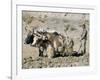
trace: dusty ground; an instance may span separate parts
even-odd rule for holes
[[[31,61],[31,60],[28,62],[23,64],[23,68],[25,69],[38,68],[50,68],[55,67],[53,68],[60,67],[67,67],[80,66],[88,66],[89,64],[89,57],[88,59],[89,55],[83,55],[85,56],[75,57],[76,56],[72,57],[74,56],[63,57],[59,57],[51,59],[49,59],[46,57],[39,57],[36,59]]]
[[[23,11],[22,21],[23,23],[23,45],[22,50],[23,48],[22,64],[22,68],[24,69],[39,68],[56,67],[64,67],[81,66],[88,66],[89,64],[89,14],[79,13],[81,14],[77,13],[60,13],[44,12],[35,12]],[[32,47],[29,45],[24,44],[24,41],[26,36],[30,29],[31,32],[33,28],[37,30],[39,30],[43,29],[48,31],[53,30],[54,30],[64,35],[66,35],[65,30],[65,29],[69,27],[69,28],[67,32],[67,36],[68,35],[73,39],[75,44],[74,47],[74,51],[78,51],[80,44],[80,43],[79,39],[82,32],[82,28],[79,26],[82,24],[84,23],[86,24],[86,28],[88,32],[87,39],[86,49],[86,53],[84,55],[80,56],[72,56],[58,57],[51,59],[46,58],[48,57],[38,57],[39,53],[37,48]],[[24,61],[24,59],[25,58],[28,60]]]

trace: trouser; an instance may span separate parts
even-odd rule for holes
[[[81,53],[85,54],[86,52],[86,40],[84,38],[81,42]]]

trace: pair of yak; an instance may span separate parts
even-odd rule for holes
[[[66,37],[61,34],[57,32],[54,32],[40,31],[33,32],[35,31],[31,32],[30,31],[25,39],[25,44],[29,44],[33,47],[35,47],[39,48],[39,56],[45,57],[48,56],[46,57],[51,58],[59,56],[67,56],[77,54],[75,53],[77,52],[73,51],[74,41],[69,37],[68,36]]]

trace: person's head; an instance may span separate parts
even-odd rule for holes
[[[83,27],[84,30],[86,27],[86,25],[84,23],[82,27]]]

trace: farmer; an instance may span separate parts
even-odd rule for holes
[[[87,34],[86,25],[84,24],[82,25],[81,25],[83,30],[80,38],[81,44],[80,48],[80,52],[84,54],[86,53],[86,46]]]

